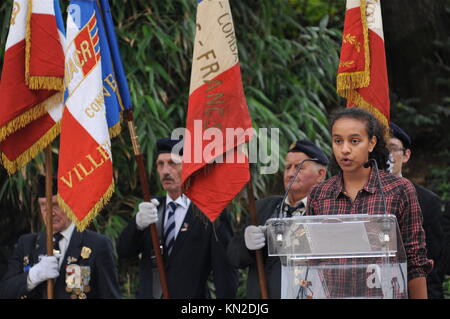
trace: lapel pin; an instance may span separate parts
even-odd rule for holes
[[[180,232],[184,232],[188,230],[189,224],[188,223],[184,223],[183,226],[184,227],[180,229]]]
[[[89,247],[84,246],[81,251],[81,256],[84,260],[85,259],[89,258],[92,251]]]

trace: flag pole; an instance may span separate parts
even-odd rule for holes
[[[133,112],[131,109],[125,109],[122,102],[119,89],[117,89],[117,95],[122,112],[125,114],[132,143],[135,158],[138,168],[138,174],[143,195],[143,200],[147,202],[151,201],[151,196],[148,183],[148,178],[144,163],[143,156],[140,150],[140,146],[135,128]],[[169,293],[166,273],[160,247],[160,242],[158,237],[156,225],[152,223],[149,227],[153,249],[155,254],[157,267],[158,268],[160,281],[163,297],[163,299],[169,299]],[[104,15],[100,1],[97,0],[97,5],[100,11],[102,21],[105,22]],[[115,75],[116,73],[114,62],[112,59],[111,64]]]
[[[45,148],[45,187],[47,211],[45,225],[46,223],[46,242],[47,256],[53,256],[53,224],[52,220],[53,206],[52,200],[53,196],[53,184],[52,178],[53,176],[51,143]],[[54,279],[47,279],[47,299],[54,299]]]
[[[259,283],[261,292],[261,299],[269,299],[268,295],[267,282],[265,273],[264,268],[264,263],[263,258],[262,251],[263,250],[259,249],[255,251]],[[256,203],[253,191],[252,179],[250,173],[250,180],[247,185],[247,191],[249,203],[249,209],[251,221],[252,224],[257,226],[258,224],[257,220],[256,207]]]
[[[148,178],[144,163],[143,156],[140,150],[140,145],[138,141],[138,137],[135,130],[134,119],[132,109],[127,109],[129,110],[124,110],[126,117],[131,138],[134,153],[136,162],[138,167],[138,172],[141,186],[143,194],[144,201],[149,202],[151,199],[148,182]],[[152,242],[157,264],[163,296],[164,299],[170,299],[169,294],[167,281],[163,258],[161,253],[160,244],[155,223],[150,225],[150,231]]]

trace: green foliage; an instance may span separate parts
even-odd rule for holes
[[[336,23],[336,8],[341,6],[329,1],[312,1],[305,7],[302,1],[279,1],[276,5],[270,0],[248,1],[231,1],[245,91],[254,127],[257,131],[261,128],[280,128],[280,155],[276,154],[281,163],[283,154],[295,139],[308,138],[316,142],[330,154],[326,109],[339,103],[335,92],[335,76],[339,58],[340,32],[337,28],[327,27],[330,22]],[[144,0],[110,0],[121,52],[130,87],[138,136],[150,180],[151,194],[161,194],[162,190],[154,171],[154,150],[157,137],[170,136],[172,129],[185,126],[195,28],[196,0],[184,0],[148,1]],[[142,195],[136,172],[136,165],[127,128],[123,126],[121,135],[113,140],[112,148],[116,188],[113,197],[102,213],[95,219],[91,227],[111,238],[114,243],[120,232],[134,213]],[[36,176],[44,171],[42,153],[38,158],[9,179],[3,169],[1,175],[0,203],[2,208],[1,231],[11,226],[13,211],[7,211],[3,207],[11,207],[23,217],[21,229],[37,230],[38,214],[36,203]],[[273,182],[278,176],[257,174],[256,165],[252,179],[257,197],[282,192],[282,185]],[[120,264],[124,295],[130,297],[136,286],[136,264]],[[0,37],[0,59],[2,63],[12,1],[0,3],[0,22],[2,26]],[[231,204],[237,230],[245,219],[246,202],[244,194]],[[20,231],[18,227],[8,236],[16,238]],[[58,152],[58,142],[53,142],[54,154]]]

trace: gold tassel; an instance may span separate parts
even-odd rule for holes
[[[366,0],[361,0],[360,10],[361,14],[361,19],[363,26],[363,33],[365,56],[365,60],[364,71],[354,72],[347,72],[341,73],[337,75],[337,93],[343,97],[348,99],[352,95],[349,91],[364,87],[368,87],[370,83],[370,62],[369,39],[368,28],[366,14]]]
[[[19,116],[10,121],[0,129],[0,141],[3,141],[8,135],[12,134],[22,128],[26,126],[26,125],[42,116],[46,113],[48,108],[47,105],[55,105],[62,102],[63,96],[62,92],[58,92],[32,108]]]
[[[77,217],[70,207],[70,206],[66,204],[64,200],[63,200],[58,193],[57,200],[60,207],[62,208],[69,218],[75,225],[78,231],[81,232],[85,230],[91,222],[98,214],[110,200],[114,191],[115,186],[113,181],[100,199],[95,205],[83,219],[83,220],[79,221]]]
[[[45,89],[46,90],[51,90],[64,91],[64,86],[63,79],[59,77],[41,76],[31,76],[28,74],[27,80],[27,84],[30,89],[35,90]]]
[[[29,148],[23,153],[14,160],[10,161],[3,152],[2,155],[2,163],[9,175],[13,174],[24,166],[33,159],[34,159],[36,155],[46,147],[59,135],[60,131],[60,122],[58,122],[49,130],[36,142]]]
[[[31,76],[30,73],[31,46],[31,27],[32,5],[32,0],[28,0],[28,9],[26,22],[25,53],[25,82],[30,89],[35,90],[43,89],[50,90],[64,91],[64,87],[63,78],[59,77],[49,76]]]
[[[119,120],[120,121],[113,126],[109,128],[109,132],[110,138],[111,139],[119,135],[121,131],[121,121]]]
[[[28,9],[26,22],[26,26],[25,47],[25,81],[28,86],[29,84],[29,73],[31,50],[31,26],[32,6],[32,0],[28,0]]]

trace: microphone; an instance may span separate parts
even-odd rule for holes
[[[381,180],[379,174],[379,170],[377,162],[375,159],[371,158],[370,160],[363,164],[363,166],[364,168],[373,167],[375,168],[375,170],[377,178],[378,187],[380,191],[382,196],[383,208],[383,214],[387,216],[388,214],[387,215],[386,199],[385,194],[382,187]]]
[[[304,163],[308,161],[317,162],[319,161],[318,158],[307,158],[300,162],[299,166],[298,167],[292,180],[288,186],[288,187],[283,197],[280,207],[278,215],[278,217],[282,216],[283,217],[287,217],[283,214],[283,210],[286,198],[289,192],[299,173]]]
[[[362,165],[366,168],[371,167],[375,169],[377,180],[378,187],[381,193],[383,206],[383,214],[385,217],[382,222],[382,231],[384,232],[382,241],[386,243],[390,241],[389,236],[389,232],[391,228],[391,224],[387,216],[388,216],[386,204],[386,199],[385,194],[383,190],[379,173],[378,165],[376,160],[372,158],[373,159],[371,159]]]
[[[286,217],[283,211],[285,200],[289,192],[299,173],[304,163],[308,161],[318,162],[319,160],[316,158],[307,158],[300,162],[300,163],[291,182],[290,183],[283,197],[278,214],[278,217]],[[276,243],[280,246],[282,246],[283,242],[283,237],[285,229],[285,223],[281,221],[279,221],[274,225],[275,227],[275,233]]]
[[[371,167],[376,165],[377,169],[378,169],[378,168],[376,160],[373,159],[369,159],[366,163],[363,164],[363,167],[366,168]],[[375,164],[374,165],[372,161],[374,161]]]

